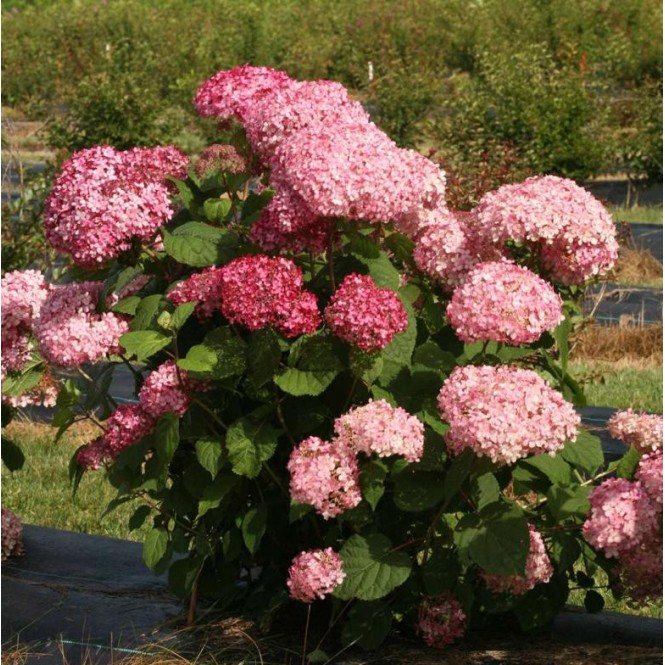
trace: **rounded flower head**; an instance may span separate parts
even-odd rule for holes
[[[635,448],[638,452],[645,453],[663,448],[663,415],[640,413],[636,413],[631,409],[617,412],[607,421],[608,432],[614,437]]]
[[[107,455],[113,460],[122,450],[141,441],[146,436],[153,431],[156,423],[156,418],[144,410],[141,405],[133,404],[125,404],[118,407],[110,416],[105,423],[106,427],[103,440]]]
[[[644,455],[640,461],[635,476],[636,480],[640,482],[652,501],[662,510],[663,498],[663,454],[661,449],[652,453]]]
[[[465,631],[466,616],[461,605],[452,593],[447,592],[436,597],[428,597],[423,600],[419,608],[417,630],[429,647],[438,648],[444,648],[451,644],[464,635]]]
[[[526,268],[505,261],[478,264],[455,290],[446,311],[449,320],[459,338],[465,342],[493,340],[513,345],[527,344],[536,341],[545,331],[554,329],[563,319],[561,298],[549,284]]]
[[[247,172],[250,168],[248,161],[233,145],[214,144],[202,149],[199,159],[194,166],[194,170],[197,176],[203,180],[213,175],[217,172],[239,174]]]
[[[79,365],[86,362],[96,362],[108,354],[120,352],[119,337],[130,329],[126,321],[112,312],[98,313],[97,306],[103,287],[103,282],[82,282],[53,287],[41,308],[39,317],[35,324],[35,332],[40,351],[46,359],[56,365],[65,367]]]
[[[334,425],[339,443],[348,446],[351,450],[365,453],[366,455],[377,454],[380,458],[398,454],[410,462],[418,462],[422,456],[424,445],[424,426],[417,417],[411,415],[400,407],[394,407],[384,400],[377,400],[356,408],[336,419]]]
[[[147,377],[139,392],[139,403],[142,410],[150,417],[157,419],[166,412],[172,412],[181,418],[188,409],[191,401],[187,393],[194,390],[201,390],[207,387],[203,382],[189,378],[186,371],[177,367],[174,361],[170,360],[161,365]]]
[[[590,513],[583,526],[583,536],[594,548],[602,550],[608,558],[618,558],[639,546],[657,526],[657,516],[660,509],[656,507],[641,483],[628,481],[622,478],[612,478],[605,481],[588,495],[591,506]]]
[[[362,499],[359,487],[359,467],[354,453],[346,446],[340,445],[335,442],[327,442],[315,437],[309,437],[303,441],[292,451],[287,467],[291,476],[290,491],[292,499],[297,502],[312,505],[326,520],[358,505]]]
[[[502,246],[509,240],[521,243],[529,243],[540,254],[543,264],[554,280],[567,284],[578,284],[591,277],[609,271],[616,260],[618,252],[615,229],[611,216],[598,200],[571,180],[550,176],[530,178],[521,183],[505,185],[483,197],[473,212],[477,229],[493,244]]]
[[[455,368],[444,384],[438,396],[438,401],[443,420],[451,425],[445,437],[448,447],[453,454],[459,454],[466,448],[472,449],[477,456],[486,456],[499,465],[511,464],[531,454],[554,453],[561,448],[567,440],[575,441],[580,420],[572,405],[533,371],[504,366],[466,366]]]
[[[106,444],[103,437],[99,437],[81,447],[76,454],[76,462],[84,471],[96,470],[100,469],[109,456]]]
[[[6,561],[9,557],[20,555],[24,553],[22,538],[23,525],[16,515],[4,508],[1,508],[1,558],[2,562]]]
[[[178,283],[167,295],[168,300],[177,306],[189,302],[196,302],[195,314],[199,320],[205,321],[211,318],[215,312],[221,312],[222,268],[211,266],[198,273],[194,273],[186,279]]]
[[[304,290],[301,269],[288,259],[258,255],[238,258],[223,267],[221,289],[222,312],[230,322],[240,324],[251,330],[258,330],[272,325],[286,336],[291,337],[314,332],[320,324],[320,316],[314,294]]]
[[[291,597],[302,602],[310,603],[317,599],[322,599],[327,595],[331,593],[342,583],[346,576],[343,570],[343,563],[341,558],[331,547],[324,549],[319,549],[302,552],[295,557],[289,570],[289,579],[287,583]]]
[[[491,590],[499,593],[507,592],[517,595],[521,595],[533,589],[537,584],[548,582],[553,573],[553,568],[540,533],[529,523],[530,546],[524,576],[497,576],[482,571],[481,576]]]
[[[369,352],[384,348],[396,334],[406,331],[408,324],[407,314],[401,301],[391,289],[377,287],[371,277],[353,273],[347,276],[334,294],[324,312],[325,321],[334,334],[351,344]]]
[[[657,529],[650,534],[640,545],[621,555],[618,572],[624,592],[632,599],[636,601],[651,600],[655,601],[662,600],[663,590],[663,543],[662,532]]]
[[[45,203],[44,222],[47,239],[55,249],[71,255],[76,264],[86,268],[94,268],[130,249],[134,238],[144,241],[150,239],[161,225],[167,222],[175,212],[170,203],[170,191],[164,180],[167,175],[183,176],[188,163],[187,157],[174,148],[135,149],[122,152],[107,146],[98,146],[75,153],[64,165]]]

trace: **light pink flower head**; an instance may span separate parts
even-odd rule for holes
[[[428,597],[423,600],[419,608],[417,630],[429,647],[442,649],[448,646],[464,635],[466,627],[466,616],[460,603],[452,593],[447,592],[435,597]]]
[[[545,547],[541,534],[537,531],[533,525],[529,524],[530,547],[528,553],[524,575],[502,576],[493,575],[482,571],[481,576],[491,590],[499,593],[508,592],[517,595],[521,595],[533,589],[537,584],[548,582],[553,573],[553,568]]]
[[[329,546],[325,549],[319,549],[302,552],[295,557],[289,570],[289,579],[287,583],[291,597],[305,603],[310,603],[317,599],[323,599],[326,595],[330,594],[342,583],[346,576],[343,569],[343,562],[340,556]]]
[[[422,456],[424,445],[424,426],[420,420],[400,407],[394,407],[384,400],[377,400],[355,408],[335,420],[334,427],[340,444],[348,446],[351,450],[365,453],[366,455],[377,454],[380,458],[398,454],[410,462],[418,462]]]
[[[438,401],[442,419],[451,425],[445,439],[449,449],[455,456],[468,447],[478,456],[486,456],[499,465],[511,464],[531,454],[554,453],[563,447],[567,440],[575,441],[580,420],[572,405],[533,371],[506,366],[457,366],[448,377],[439,393]]]
[[[494,340],[512,345],[527,344],[536,341],[545,331],[554,329],[563,319],[561,298],[548,283],[524,267],[504,261],[478,264],[455,290],[446,311],[449,320],[459,338],[465,342]]]
[[[662,415],[642,413],[636,413],[631,409],[616,412],[607,422],[607,427],[610,434],[642,453],[663,449],[663,419]]]
[[[166,412],[172,412],[181,418],[189,407],[191,400],[188,393],[197,390],[207,389],[207,384],[188,377],[186,371],[177,367],[173,359],[163,363],[147,377],[139,392],[139,403],[142,410],[150,417],[157,419]]]
[[[291,476],[290,485],[290,493],[293,500],[300,503],[311,505],[326,519],[332,518],[356,506],[361,500],[358,463],[354,453],[346,446],[333,442],[324,441],[316,437],[309,437],[303,441],[292,451],[287,467]]]
[[[663,453],[661,449],[657,451],[644,455],[638,465],[635,475],[636,480],[640,482],[654,503],[662,510],[663,498]]]

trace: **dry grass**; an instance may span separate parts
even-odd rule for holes
[[[571,358],[581,362],[590,361],[616,362],[637,361],[650,365],[662,365],[663,357],[663,324],[644,326],[627,325],[616,327],[601,326],[596,323],[590,323],[571,337]]]
[[[645,285],[662,288],[663,282],[663,266],[649,250],[629,246],[621,247],[618,259],[614,268],[608,278],[610,281],[625,285]]]

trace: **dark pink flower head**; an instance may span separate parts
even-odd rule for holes
[[[662,508],[654,504],[644,487],[638,482],[632,482],[622,478],[610,478],[594,489],[589,496],[591,510],[583,526],[583,536],[595,548],[603,551],[608,558],[622,558],[624,554],[636,549],[657,527]]]
[[[448,591],[436,597],[428,597],[424,598],[419,608],[417,630],[429,647],[443,649],[464,635],[466,626],[466,616],[461,605],[455,596]]]
[[[314,294],[304,290],[302,272],[296,264],[285,258],[273,258],[262,255],[239,257],[223,267],[221,292],[222,312],[230,322],[239,324],[251,330],[256,330],[273,326],[288,337],[313,333],[320,324],[320,316]]]
[[[329,302],[324,312],[325,322],[335,335],[365,351],[374,351],[384,348],[397,334],[406,331],[408,324],[407,314],[401,301],[391,289],[377,287],[371,277],[353,273],[346,277]]]
[[[517,595],[521,595],[533,589],[537,584],[548,582],[553,573],[553,568],[545,547],[541,534],[537,531],[533,525],[529,524],[530,546],[525,569],[525,574],[520,576],[498,576],[481,571],[481,575],[490,589],[498,593],[507,592]]]
[[[186,279],[178,283],[167,295],[168,300],[176,305],[180,305],[189,302],[196,302],[195,314],[202,322],[210,319],[215,313],[221,311],[221,300],[222,268],[211,266],[198,273],[194,273]]]
[[[188,159],[175,148],[142,148],[121,152],[107,146],[97,146],[76,153],[64,164],[45,203],[44,222],[47,239],[54,248],[70,255],[79,266],[94,268],[129,249],[134,238],[145,241],[151,238],[160,226],[167,222],[173,214],[169,188],[164,179],[168,175],[183,175]]]
[[[246,113],[253,108],[262,95],[278,87],[292,84],[293,80],[285,73],[266,67],[257,67],[249,65],[245,65],[227,70],[223,70],[218,72],[200,86],[194,98],[194,104],[197,111],[202,117],[221,118],[235,117],[240,120],[244,119]]]
[[[341,558],[331,547],[324,549],[319,549],[302,552],[295,557],[289,570],[289,579],[287,583],[291,597],[305,603],[310,603],[317,599],[323,599],[326,595],[330,594],[342,583],[346,576],[343,570],[343,563]]]
[[[290,493],[293,501],[314,506],[315,510],[327,520],[358,505],[362,499],[359,486],[359,468],[355,454],[350,448],[335,441],[331,442],[324,441],[317,437],[309,437],[303,441],[292,451],[287,467],[291,477],[290,484]]]
[[[186,371],[177,367],[174,361],[170,360],[162,364],[147,377],[139,393],[139,403],[143,411],[152,418],[157,419],[166,412],[172,412],[181,417],[188,409],[191,401],[188,393],[195,390],[203,390],[208,389],[208,384],[188,377]]]
[[[532,177],[522,183],[505,185],[485,195],[474,210],[475,226],[491,244],[503,246],[508,240],[530,244],[540,254],[543,264],[554,280],[567,284],[581,283],[593,276],[605,273],[614,265],[618,252],[615,228],[610,214],[592,195],[572,181],[554,176]]]
[[[443,384],[438,399],[442,419],[451,425],[445,437],[449,450],[456,455],[468,447],[478,456],[486,456],[499,465],[511,464],[531,454],[554,453],[565,445],[566,440],[575,441],[580,420],[572,405],[533,371],[506,366],[457,366]]]
[[[101,436],[82,447],[77,451],[76,458],[77,463],[84,471],[98,470],[109,458],[107,447],[103,437]]]
[[[236,174],[245,173],[249,170],[250,166],[246,158],[232,145],[213,144],[202,150],[199,159],[194,168],[196,174],[199,178],[204,179],[211,176],[216,172],[226,172]]]
[[[103,439],[106,454],[113,460],[122,450],[141,441],[146,436],[153,431],[156,423],[156,418],[144,410],[140,404],[125,404],[118,407],[105,422],[106,427]]]
[[[119,337],[130,329],[127,322],[119,316],[111,312],[97,313],[98,299],[103,289],[103,282],[82,282],[53,287],[43,304],[34,328],[40,351],[46,359],[56,365],[67,367],[79,365],[86,362],[96,362],[108,354],[120,352]]]
[[[663,449],[663,419],[662,415],[642,413],[636,413],[631,409],[618,411],[608,420],[607,424],[609,433],[614,437],[633,447],[641,453],[645,453]]]
[[[504,261],[478,264],[455,290],[445,312],[458,337],[465,342],[493,340],[513,345],[526,344],[536,341],[545,331],[554,329],[563,319],[561,298],[548,283],[526,268]]]

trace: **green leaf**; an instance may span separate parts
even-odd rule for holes
[[[277,335],[272,329],[267,328],[252,332],[247,350],[247,356],[248,376],[253,385],[256,389],[260,388],[266,383],[272,379],[274,374],[278,370],[281,359],[281,352]]]
[[[396,267],[394,266],[385,252],[381,251],[376,258],[369,258],[360,254],[355,254],[356,258],[368,268],[369,275],[377,286],[383,288],[388,288],[397,293],[400,285],[400,274]]]
[[[410,366],[412,357],[416,342],[417,336],[417,326],[415,314],[412,306],[404,295],[398,292],[398,295],[403,304],[407,314],[408,324],[407,330],[402,333],[397,334],[393,339],[382,351],[382,355],[384,362],[384,367],[378,382],[385,387],[395,378],[402,368]]]
[[[180,439],[179,428],[179,418],[174,412],[165,412],[159,419],[156,426],[156,430],[153,438],[155,453],[161,467],[166,468],[169,464],[179,444]]]
[[[380,257],[380,252],[376,242],[369,237],[359,233],[355,233],[351,238],[349,248],[352,253],[364,259],[376,259]]]
[[[232,207],[231,200],[227,198],[210,198],[205,201],[203,205],[203,215],[210,221],[220,223],[226,220]]]
[[[420,471],[413,469],[407,469],[396,476],[393,500],[396,506],[401,510],[408,512],[421,512],[435,506],[441,502],[444,496],[444,481],[445,477],[442,473]]]
[[[167,179],[174,183],[178,191],[178,196],[188,210],[193,210],[195,206],[195,196],[194,192],[188,183],[168,175]]]
[[[636,449],[631,447],[621,459],[617,467],[617,476],[621,478],[632,480],[641,458],[640,454]]]
[[[494,473],[489,472],[473,479],[471,484],[472,490],[472,497],[476,504],[478,511],[486,506],[499,500],[501,492],[499,485]]]
[[[135,315],[138,307],[142,300],[140,296],[133,295],[121,300],[112,307],[111,306],[111,311],[115,313],[126,314],[133,316]]]
[[[147,518],[150,514],[151,510],[150,506],[144,504],[140,506],[134,511],[133,515],[129,518],[128,523],[128,527],[130,531],[133,531],[140,528],[144,523]]]
[[[269,460],[276,450],[278,437],[281,432],[273,428],[270,423],[270,415],[262,418],[255,418],[249,417],[241,418],[232,423],[227,432],[226,439],[226,444],[232,469],[236,474],[254,478],[260,473],[262,462]]]
[[[141,361],[145,360],[166,347],[171,343],[172,338],[161,333],[151,330],[140,330],[142,331],[129,332],[122,335],[119,340],[121,345],[129,356]]]
[[[416,243],[406,235],[398,233],[391,233],[384,241],[385,246],[392,251],[396,258],[403,263],[409,265],[413,264],[412,254]]]
[[[0,451],[2,460],[7,467],[9,471],[13,472],[22,468],[25,461],[25,457],[19,446],[11,440],[3,436],[2,435],[0,445]]]
[[[198,509],[198,516],[201,517],[211,510],[217,508],[227,495],[234,489],[239,479],[230,472],[223,472],[218,475],[212,483],[208,484],[204,487]]]
[[[413,357],[413,363],[444,373],[449,372],[456,364],[456,359],[453,353],[442,350],[439,345],[430,339],[416,348]]]
[[[603,610],[605,603],[603,596],[595,590],[590,589],[586,592],[584,600],[584,604],[587,612],[592,613],[597,613]]]
[[[213,479],[222,467],[224,454],[222,442],[216,439],[210,438],[204,438],[198,440],[195,445],[196,457],[200,465],[209,472]]]
[[[575,442],[567,442],[561,453],[561,457],[579,470],[586,473],[591,476],[604,464],[604,457],[601,444],[599,437],[593,435],[581,429],[578,434],[577,438]]]
[[[363,600],[375,600],[383,597],[405,582],[410,575],[412,563],[410,558],[406,553],[393,550],[390,540],[381,534],[376,533],[365,537],[357,534],[350,537],[340,550],[346,576],[342,584],[332,594],[342,600],[357,598]]]
[[[178,227],[172,232],[163,230],[164,246],[167,254],[183,264],[196,267],[205,267],[215,265],[222,265],[229,262],[235,258],[235,250],[238,244],[238,237],[230,231],[200,222],[192,221]]]
[[[190,594],[201,567],[201,557],[194,555],[186,558],[177,560],[169,567],[168,576],[168,588],[175,596],[181,599],[185,599]]]
[[[571,569],[580,556],[581,549],[576,537],[568,533],[562,532],[555,532],[550,535],[550,543],[548,549],[551,561],[557,570],[561,572]]]
[[[572,328],[570,319],[567,316],[552,333],[559,350],[559,362],[564,373],[567,372],[567,368],[569,351],[568,339]]]
[[[383,369],[383,359],[380,352],[368,353],[354,346],[350,351],[349,356],[349,366],[354,375],[361,380],[369,387],[381,374]]]
[[[150,569],[154,569],[167,553],[168,541],[168,533],[165,528],[159,527],[154,527],[147,534],[143,544],[143,559],[145,563]]]
[[[294,344],[289,357],[289,363],[295,365],[284,370],[274,377],[274,381],[284,392],[296,396],[310,395],[315,396],[324,392],[344,367],[335,349],[334,340],[317,336],[308,338],[302,338],[303,342]]]
[[[262,210],[271,200],[275,196],[275,191],[270,189],[266,189],[259,194],[252,192],[249,194],[243,205],[241,213],[241,221],[245,224],[252,224],[257,220]]]
[[[448,590],[453,590],[461,573],[461,568],[457,554],[454,548],[450,547],[436,547],[423,567],[422,572],[423,582],[427,595],[434,596],[438,595]]]
[[[344,645],[356,644],[366,650],[374,650],[379,648],[390,632],[392,626],[393,616],[388,604],[382,601],[372,601],[368,602],[358,601],[352,607],[347,616],[341,635],[341,640]]]
[[[367,501],[374,511],[385,490],[384,482],[387,475],[387,467],[381,460],[375,459],[371,459],[362,463],[360,471],[360,486],[363,498]]]
[[[162,294],[155,294],[143,298],[137,307],[135,315],[131,323],[131,329],[134,331],[146,330],[150,329],[159,331],[159,326],[157,321],[162,312],[164,312],[168,306],[168,301]]]
[[[194,311],[196,304],[195,302],[189,302],[179,305],[175,310],[171,318],[170,324],[171,330],[177,331],[181,328]]]
[[[44,375],[43,371],[35,368],[20,373],[8,375],[2,382],[2,394],[9,396],[19,396],[35,388],[41,381]]]
[[[555,574],[547,584],[539,584],[532,590],[520,598],[514,609],[521,628],[526,631],[532,630],[550,625],[555,616],[564,607],[568,594],[568,584],[565,574]]]
[[[569,517],[577,517],[583,519],[588,513],[590,509],[590,505],[588,499],[589,488],[577,485],[559,485],[555,484],[550,487],[547,492],[547,504],[549,511],[555,519],[559,522]]]
[[[469,475],[474,461],[475,456],[471,450],[465,449],[461,454],[454,458],[451,465],[446,474],[444,482],[444,498],[447,503],[455,496]]]
[[[244,542],[250,554],[254,555],[258,549],[266,529],[268,512],[266,504],[261,504],[260,506],[250,509],[245,515],[242,522],[241,530]]]
[[[295,502],[292,499],[291,501],[289,513],[289,524],[292,524],[297,521],[301,519],[308,514],[313,511],[313,506],[306,504],[302,504]]]
[[[242,374],[246,369],[245,348],[245,343],[227,327],[220,327],[206,335],[203,344],[192,346],[185,358],[178,361],[178,366],[188,371],[193,378],[210,379],[218,380]]]
[[[324,665],[329,662],[330,662],[331,658],[326,652],[319,648],[307,654],[307,663],[314,665]]]
[[[564,485],[574,482],[574,478],[571,467],[558,455],[553,457],[548,454],[542,454],[521,460],[518,465],[530,467],[535,469],[545,476],[553,484],[558,483]]]

